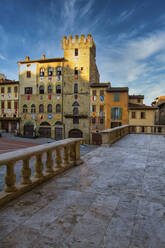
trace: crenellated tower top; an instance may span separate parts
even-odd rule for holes
[[[63,37],[63,44],[62,46],[64,50],[67,49],[84,48],[92,48],[92,47],[96,48],[96,46],[91,34],[88,34],[86,38],[84,34],[81,34],[80,39],[79,37],[76,33],[74,40],[70,34],[68,40],[66,36]]]

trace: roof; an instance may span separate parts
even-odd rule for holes
[[[106,82],[108,83],[92,83],[91,82],[90,87],[95,88],[95,87],[102,88],[106,87],[106,88],[110,86],[110,82]]]
[[[144,95],[129,95],[129,99],[144,99]]]
[[[6,79],[0,79],[0,85],[10,85],[8,84],[12,85],[15,84],[19,84],[19,81],[12,80]]]
[[[18,61],[17,63],[23,64],[32,63],[37,63],[35,62],[41,63],[56,62],[62,62],[66,61],[63,57],[61,58],[51,58],[45,59],[47,58],[42,59],[32,60]]]
[[[157,109],[157,107],[149,106],[144,104],[140,104],[128,103],[128,107],[129,109],[140,110],[153,110]]]
[[[111,87],[107,89],[107,92],[128,92],[129,88],[127,87]]]

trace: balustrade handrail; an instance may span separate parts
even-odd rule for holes
[[[57,141],[53,143],[39,145],[22,149],[21,149],[14,151],[1,154],[0,155],[0,166],[4,165],[11,160],[14,162],[17,161],[21,160],[27,157],[30,157],[37,154],[46,152],[50,150],[52,150],[59,147],[59,148],[73,143],[82,141],[84,139],[80,138],[69,138],[61,141]]]
[[[99,132],[102,133],[108,133],[113,132],[120,129],[123,129],[130,126],[131,125],[125,125],[121,126],[109,129],[101,131]]]

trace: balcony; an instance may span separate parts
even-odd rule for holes
[[[32,185],[34,189],[13,201],[0,210],[1,221],[0,238],[0,247],[31,247],[35,248],[42,247],[48,247],[99,248],[103,247],[110,248],[125,248],[142,247],[165,248],[165,227],[164,223],[165,203],[164,197],[165,193],[165,167],[164,163],[165,157],[164,152],[165,148],[164,127],[160,130],[158,126],[152,126],[152,131],[150,126],[142,133],[139,127],[127,125],[109,130],[103,132],[103,146],[98,147],[95,151],[87,154],[82,158],[84,162],[81,166],[74,167],[55,177],[52,174],[52,169],[57,171],[52,164],[51,153],[52,149],[62,149],[70,145],[71,140],[60,143],[50,144],[37,148],[33,147],[33,151],[16,152],[16,154],[0,155],[0,164],[7,164],[7,173],[5,178],[6,188],[1,197],[6,195],[9,200],[11,194],[17,195],[21,187]],[[15,185],[14,166],[14,160],[23,159],[22,181],[19,187]],[[52,177],[49,181],[35,188],[35,180],[41,183],[45,175],[41,160],[41,155],[46,151],[48,158],[46,163],[47,177]],[[28,165],[28,158],[33,155],[37,157],[35,168],[35,178],[31,180]],[[67,152],[64,149],[64,153],[58,153],[56,161],[61,171],[61,166],[68,156],[61,157]],[[79,160],[78,145],[72,147],[72,161]],[[76,139],[71,143],[75,145]]]

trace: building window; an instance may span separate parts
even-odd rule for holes
[[[104,110],[104,105],[100,105],[100,112],[103,112]]]
[[[121,120],[122,118],[122,109],[120,108],[112,108],[111,111],[111,119],[117,119]]]
[[[39,106],[39,113],[44,113],[44,106],[45,105],[41,104]]]
[[[114,94],[114,100],[115,102],[120,101],[119,93],[117,92],[115,93]]]
[[[75,48],[75,56],[78,56],[78,48]]]
[[[32,94],[32,87],[26,87],[25,90],[25,94]]]
[[[96,122],[96,118],[92,118],[92,124],[95,124]]]
[[[51,85],[49,85],[48,88],[48,94],[52,94],[53,89]]]
[[[4,110],[5,106],[5,102],[3,100],[1,103],[1,109]]]
[[[73,124],[79,124],[79,118],[76,116],[74,116],[73,119]]]
[[[50,67],[48,69],[48,76],[52,76],[53,74],[53,69],[54,68]]]
[[[145,112],[141,112],[141,119],[145,119]]]
[[[1,87],[1,93],[5,93],[5,88],[3,87]]]
[[[32,104],[31,107],[31,113],[36,113],[36,109],[35,104]]]
[[[58,104],[56,106],[56,113],[61,113],[61,106],[62,105]]]
[[[39,88],[39,94],[44,94],[44,86],[42,84]]]
[[[47,107],[47,111],[48,113],[52,113],[52,105],[50,103]]]
[[[31,78],[31,71],[27,71],[27,78]]]
[[[96,105],[92,105],[92,112],[96,112]]]
[[[11,87],[8,87],[8,93],[11,93]]]
[[[43,77],[44,75],[44,68],[40,68],[40,76]]]
[[[79,68],[75,67],[74,74],[75,75],[75,79],[78,79],[78,69]]]
[[[93,90],[92,92],[92,96],[96,96],[96,90]]]
[[[11,109],[11,102],[9,100],[8,105],[8,109]]]
[[[131,112],[131,115],[132,119],[136,119],[136,112]]]
[[[17,93],[18,91],[18,87],[16,85],[14,88],[14,93]]]
[[[27,113],[28,112],[28,108],[26,104],[24,104],[23,107],[23,113]]]
[[[136,100],[138,101],[138,103],[142,102],[139,100],[141,99]]]
[[[56,94],[61,94],[61,87],[62,86],[58,85],[56,87]]]
[[[76,107],[74,107],[73,110],[73,116],[78,116],[79,112],[78,108]]]
[[[104,96],[104,90],[100,90],[100,96]]]
[[[62,74],[61,71],[61,67],[57,67],[56,71],[56,75],[59,76]]]
[[[74,85],[74,93],[78,93],[78,84],[76,82]]]
[[[104,124],[104,118],[100,118],[100,124]]]
[[[18,102],[14,102],[14,109],[17,110],[18,108]]]

